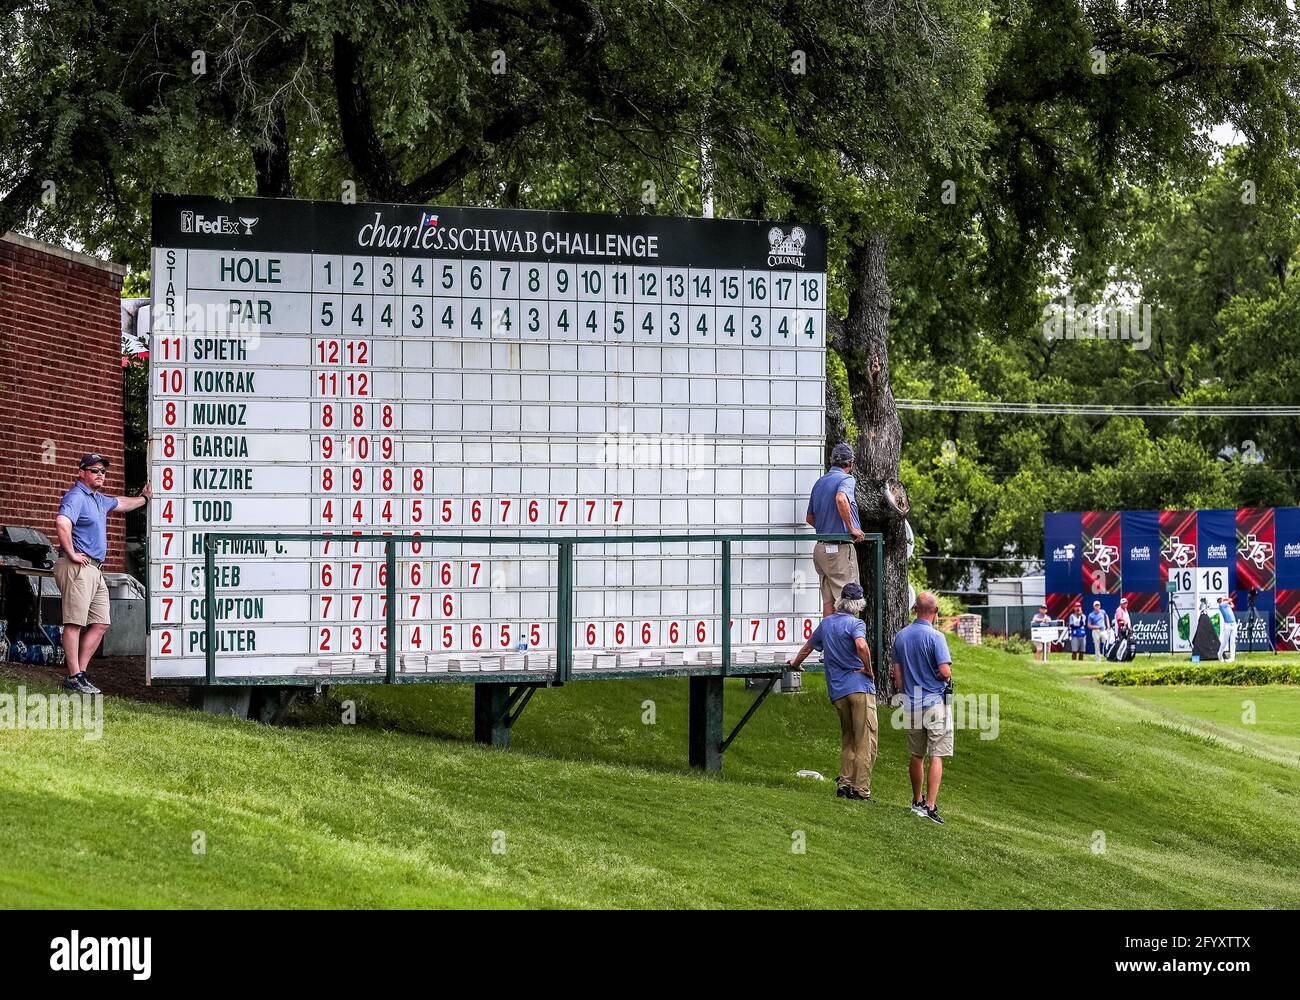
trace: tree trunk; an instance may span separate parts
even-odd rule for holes
[[[277,103],[272,112],[272,117],[266,134],[252,152],[257,180],[257,194],[261,197],[292,198],[294,193],[290,169],[290,159],[285,111],[282,105]]]
[[[878,695],[887,699],[893,692],[887,664],[894,636],[907,622],[907,574],[905,518],[909,510],[908,494],[900,481],[901,425],[891,389],[887,339],[890,299],[886,268],[888,234],[871,229],[850,260],[851,288],[847,315],[840,331],[840,350],[846,369],[853,413],[858,432],[855,450],[856,496],[863,532],[883,535],[884,555],[884,581],[876,582],[871,558],[859,559],[864,590],[883,602],[882,664],[876,664]],[[859,552],[866,557],[872,550],[865,546]]]

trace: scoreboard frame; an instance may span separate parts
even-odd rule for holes
[[[785,662],[733,664],[729,630],[722,629],[721,659],[718,664],[687,664],[646,669],[591,669],[575,672],[572,639],[572,549],[582,544],[629,544],[683,541],[719,543],[722,581],[721,601],[723,621],[731,616],[733,543],[804,539],[806,534],[664,535],[548,537],[522,540],[527,544],[554,545],[559,549],[559,562],[557,634],[561,639],[555,672],[511,672],[483,671],[398,674],[396,643],[385,649],[385,671],[379,675],[339,675],[338,683],[494,683],[557,686],[578,679],[625,679],[635,677],[693,676],[749,677],[784,672]],[[323,686],[323,677],[308,675],[218,676],[216,672],[215,615],[216,575],[213,571],[215,548],[211,542],[221,537],[269,541],[311,540],[317,536],[300,533],[213,533],[205,537],[204,583],[207,609],[203,623],[209,639],[205,651],[205,675],[201,680],[191,677],[156,678],[151,683],[214,686]],[[395,585],[396,545],[421,540],[424,536],[396,535],[367,535],[360,540],[385,544],[390,591]],[[873,663],[880,663],[884,608],[872,595],[873,626],[869,639]],[[873,580],[883,579],[883,534],[867,532],[858,544],[872,546]],[[521,539],[486,536],[451,536],[443,539],[449,543],[518,544]],[[855,544],[851,535],[816,535],[819,541]],[[388,628],[394,634],[396,603],[390,592]],[[804,669],[819,673],[821,666],[815,663]]]
[[[734,268],[742,277],[724,279],[742,288],[752,267],[758,273],[771,273],[772,283],[768,287],[773,300],[763,304],[774,307],[769,313],[778,313],[776,275],[789,273],[791,276],[802,273],[814,275],[815,308],[806,309],[806,314],[818,316],[819,357],[824,357],[826,234],[820,226],[792,226],[789,224],[743,220],[700,220],[653,216],[612,216],[537,211],[430,207],[371,203],[350,206],[335,202],[304,202],[295,200],[240,198],[230,202],[189,196],[170,196],[170,195],[154,196],[153,232],[155,253],[153,287],[155,338],[163,327],[158,323],[167,306],[174,305],[175,289],[161,272],[159,252],[174,252],[183,246],[187,261],[183,273],[181,297],[187,323],[189,310],[194,304],[188,294],[194,288],[194,271],[203,269],[214,270],[214,261],[204,258],[201,266],[189,263],[197,250],[200,259],[205,252],[210,258],[220,254],[254,255],[222,258],[222,268],[229,266],[232,272],[242,268],[246,272],[239,275],[239,280],[251,282],[257,287],[268,288],[265,282],[275,280],[281,262],[266,259],[266,255],[335,255],[340,274],[350,260],[348,252],[371,256],[358,258],[373,261],[377,269],[381,260],[398,261],[396,269],[400,282],[405,280],[402,275],[411,270],[411,257],[417,260],[433,258],[435,264],[450,255],[458,258],[467,270],[473,261],[545,261],[554,276],[557,268],[574,267],[571,262],[581,262],[580,267],[594,260],[608,266],[611,277],[608,295],[616,295],[612,281],[615,269],[626,270],[629,284],[636,284],[631,277],[633,266],[627,262],[653,260],[653,267],[637,268],[638,271],[653,271],[661,275],[660,282],[667,303],[669,270],[675,268],[684,273],[687,268],[703,267],[708,274],[708,268],[717,267],[719,295],[722,295],[723,269]],[[333,532],[317,532],[315,520],[301,521],[286,513],[285,522],[289,525],[311,523],[311,534],[294,534],[295,529],[290,528],[287,531],[267,532],[262,528],[231,532],[204,529],[205,524],[192,533],[201,537],[191,537],[186,528],[192,531],[188,517],[182,521],[179,533],[168,540],[170,546],[176,537],[180,537],[180,556],[170,555],[161,561],[181,564],[162,568],[177,571],[175,575],[193,575],[195,577],[185,589],[192,596],[198,575],[188,572],[199,567],[183,563],[198,552],[198,544],[202,543],[203,567],[203,639],[207,647],[201,652],[206,667],[201,678],[191,672],[174,676],[153,676],[154,643],[152,642],[156,625],[153,584],[154,573],[150,573],[147,611],[150,629],[149,661],[149,683],[176,683],[194,685],[195,683],[217,686],[229,683],[239,685],[299,686],[326,683],[360,682],[372,683],[378,678],[363,674],[280,673],[254,676],[218,675],[213,664],[218,652],[213,636],[214,601],[209,591],[213,588],[213,541],[239,537],[283,540],[301,539],[309,542],[308,555],[315,559],[315,547],[312,543],[327,539]],[[192,349],[187,340],[192,335],[188,326],[181,327],[182,335],[187,338],[182,361],[172,363],[172,370],[158,372],[160,377],[171,376],[172,384],[165,391],[175,392],[176,383],[184,386],[181,406],[188,407],[188,400],[200,392],[209,394],[203,398],[220,399],[223,390],[230,390],[234,395],[226,398],[240,401],[241,383],[236,381],[244,377],[227,371],[194,371],[197,362],[189,354]],[[412,681],[454,679],[481,683],[493,679],[504,680],[505,674],[501,672],[474,673],[475,668],[466,668],[466,673],[446,676],[431,674],[394,677],[393,662],[400,635],[395,642],[376,644],[374,652],[387,661],[388,669],[383,671],[385,680]],[[654,535],[612,536],[600,540],[616,546],[636,539],[667,541],[669,538],[685,542],[702,542],[709,538],[723,540],[723,534],[676,535],[669,532],[678,525],[689,531],[696,522],[668,520],[665,524],[655,524],[652,519],[649,526],[660,529]],[[523,536],[521,528],[505,537],[480,538],[479,541],[493,543],[507,542],[520,547],[537,543],[557,545],[557,552],[567,552],[571,561],[574,546],[593,541],[593,535],[573,536],[571,539],[551,534],[535,539]],[[272,496],[284,496],[287,508],[289,499],[300,495],[292,493],[286,486],[283,493],[275,493],[281,489],[277,475],[283,476],[285,470],[274,467],[276,463],[267,464],[265,456],[253,462],[262,461],[262,466],[254,465],[254,470],[263,469],[257,474],[263,492],[269,488],[262,483],[269,480],[273,484],[270,488]],[[728,665],[703,667],[697,664],[664,667],[662,670],[629,670],[634,676],[717,672],[720,669],[725,673],[733,665],[725,652],[722,660]],[[216,472],[231,473],[231,482],[209,478],[202,480],[197,475],[193,487],[195,491],[240,489],[240,470],[217,469]],[[382,536],[362,533],[365,529],[344,533],[340,528],[336,536],[340,542],[355,537],[357,545],[352,546],[356,553],[363,538],[377,543],[368,552],[379,546],[381,538],[399,539],[401,531],[385,531]],[[253,320],[255,329],[258,322],[270,318],[270,307],[250,294],[240,319]],[[150,380],[150,442],[151,442],[151,466],[159,461],[154,449],[158,428],[154,425],[159,404],[154,377]],[[281,365],[270,373],[285,382],[307,381],[290,379],[297,370],[284,364],[301,364],[266,360],[248,362],[250,365]],[[184,436],[193,430],[188,421],[183,422],[175,438],[184,443],[185,455],[180,459],[168,459],[167,463],[194,462],[197,455],[190,455],[191,442]],[[618,312],[624,312],[633,317],[633,296],[630,292],[626,310],[614,308],[619,301],[606,304],[607,318],[612,315],[614,324],[603,333],[606,338],[613,337],[609,330],[617,330]],[[569,601],[567,611],[572,618],[572,565],[567,587],[554,586],[557,601]],[[289,332],[295,338],[319,336],[309,316],[306,327],[296,326]],[[792,289],[786,306],[792,317],[805,315],[802,299],[797,304]],[[182,503],[187,499],[184,491],[190,488],[184,464],[180,468],[180,494],[173,493]],[[475,536],[424,535],[424,541],[437,544]],[[183,622],[190,621],[190,631],[196,631],[197,617],[192,612],[185,613],[176,628],[177,635],[184,634]],[[526,297],[515,302],[527,306],[529,291],[523,287],[522,267],[516,268],[519,293]],[[820,431],[824,419],[822,392],[816,392],[817,430]],[[762,535],[744,535],[737,532],[722,544],[729,545],[731,541],[757,541]],[[392,600],[387,602],[388,623],[385,635],[394,636]],[[810,531],[779,536],[784,538],[811,541],[815,538]],[[560,616],[553,613],[556,634],[550,639],[553,648],[560,642]],[[274,342],[278,327],[268,331],[273,358],[283,345]],[[748,520],[749,508],[746,506],[746,518],[738,523],[760,526],[770,515],[759,515],[755,521]],[[245,377],[251,391],[255,374],[261,382],[271,377],[262,370]],[[762,296],[764,285],[744,291],[746,310],[752,293]],[[215,288],[218,283],[209,276],[196,285],[199,289]],[[723,648],[732,642],[729,629],[722,629],[719,637]],[[150,531],[150,564],[156,562],[154,531]],[[602,669],[592,676],[622,676],[623,671]],[[801,419],[798,428],[804,439],[815,437]],[[530,671],[526,676],[529,682],[545,680],[545,675]],[[290,622],[300,620],[290,618],[276,619],[273,613],[264,623]],[[294,399],[302,399],[302,388],[285,390]],[[388,571],[387,594],[391,596],[394,589],[391,569]],[[300,425],[256,425],[264,430],[280,426],[291,426],[295,435]],[[378,272],[366,280],[375,282],[374,292],[380,292]],[[552,304],[545,287],[541,291],[541,301]],[[318,494],[307,493],[302,502],[316,501]],[[223,499],[237,494],[214,492],[209,494]],[[410,398],[400,395],[378,397],[398,401]],[[154,358],[160,368],[168,368],[161,355]],[[276,447],[287,447],[287,437],[281,437]],[[340,293],[336,307],[342,314],[343,296]],[[725,586],[721,595],[724,602],[731,603]],[[719,298],[718,322],[725,311]],[[680,307],[673,306],[684,315],[686,310],[684,298]],[[663,306],[664,313],[657,320],[663,322],[670,305]],[[307,424],[306,434],[314,434],[314,424]],[[396,385],[404,389],[406,384],[399,375]],[[189,365],[191,372],[181,373],[180,365]],[[392,558],[392,544],[386,546],[390,563]],[[622,370],[610,368],[608,374],[615,376]],[[495,404],[495,395],[489,394],[486,401]],[[738,296],[733,311],[740,315]],[[667,328],[661,327],[665,344],[667,341]],[[648,326],[656,318],[648,315],[645,321]],[[750,406],[747,392],[742,409]],[[721,572],[728,573],[727,563],[724,559]],[[792,417],[789,434],[796,434]],[[751,660],[742,665],[748,667],[757,667]],[[312,278],[306,288],[316,289]],[[399,374],[402,370],[402,361],[396,362]],[[803,362],[800,362],[799,374],[804,374]],[[774,395],[770,401],[775,407],[778,401]],[[754,337],[760,324],[756,317]],[[187,384],[192,372],[194,386]],[[793,289],[795,282],[782,281]],[[221,295],[213,293],[209,298],[220,299]],[[745,418],[745,429],[749,429],[748,415]],[[197,293],[193,299],[201,300],[204,297]],[[663,580],[665,587],[672,583],[666,578]],[[764,335],[777,336],[765,329]],[[193,658],[193,651],[187,651],[186,656]],[[750,374],[747,361],[744,374]],[[308,639],[308,646],[314,646],[314,640]],[[824,380],[824,369],[817,376]],[[306,244],[300,234],[307,233]],[[737,617],[747,614],[742,608]],[[256,647],[260,652],[264,648],[261,643]],[[366,489],[378,489],[374,483]],[[571,658],[567,661],[570,669],[573,667]],[[286,247],[286,241],[292,242],[294,246]],[[778,378],[774,367],[772,379]],[[776,434],[774,416],[772,433]],[[208,329],[200,324],[199,332]],[[761,370],[766,373],[766,360]],[[739,344],[728,344],[728,347],[738,347]],[[248,522],[249,524],[261,524],[261,521]],[[442,525],[435,526],[440,530],[446,530]],[[787,629],[793,643],[794,635]],[[516,517],[522,520],[522,510]],[[770,318],[763,322],[776,323]],[[664,405],[669,404],[665,393]],[[328,552],[329,540],[324,541]],[[235,319],[233,307],[230,318]],[[708,525],[707,519],[698,523]],[[639,307],[635,318],[639,321]],[[377,326],[378,308],[375,306]],[[211,504],[214,508],[219,504],[215,501]],[[760,426],[766,431],[766,422]],[[710,606],[716,615],[716,606]],[[808,328],[813,329],[810,318]],[[455,529],[455,524],[445,526]],[[292,269],[292,261],[286,270]],[[754,278],[747,279],[753,285]],[[524,318],[521,309],[519,319]],[[616,506],[623,502],[613,501]],[[779,641],[785,642],[784,634]],[[312,388],[307,393],[314,395]],[[800,390],[800,399],[805,394]],[[199,503],[207,503],[194,498]]]

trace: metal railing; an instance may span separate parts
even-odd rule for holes
[[[216,674],[215,581],[216,542],[220,540],[333,542],[384,542],[386,615],[385,683],[397,682],[396,547],[399,543],[514,545],[541,545],[557,547],[556,670],[554,684],[573,680],[573,650],[574,600],[573,555],[576,546],[598,544],[655,544],[716,542],[721,544],[721,662],[717,672],[724,676],[731,675],[731,567],[733,543],[784,541],[852,542],[848,534],[818,535],[805,532],[656,535],[533,537],[479,535],[326,534],[317,533],[225,532],[204,534],[204,574],[205,680],[208,685],[253,683],[253,678],[218,678]],[[883,535],[868,532],[861,543],[872,545],[875,588],[874,625],[870,641],[873,663],[880,664],[880,643],[883,626],[883,607],[879,593],[883,576]],[[274,677],[274,683],[319,683],[319,676],[303,677]],[[708,675],[709,670],[696,666],[671,673],[689,672],[693,675]],[[269,683],[264,677],[255,681]]]

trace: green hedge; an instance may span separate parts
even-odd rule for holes
[[[1099,679],[1102,684],[1120,686],[1145,686],[1181,684],[1226,685],[1300,684],[1300,666],[1289,664],[1252,663],[1222,664],[1209,667],[1191,664],[1152,669],[1121,668],[1104,673]]]

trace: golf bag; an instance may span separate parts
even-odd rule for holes
[[[1112,644],[1107,652],[1106,657],[1108,661],[1121,663],[1132,661],[1136,655],[1136,649],[1132,638],[1131,631],[1127,628],[1119,628],[1116,640]]]

